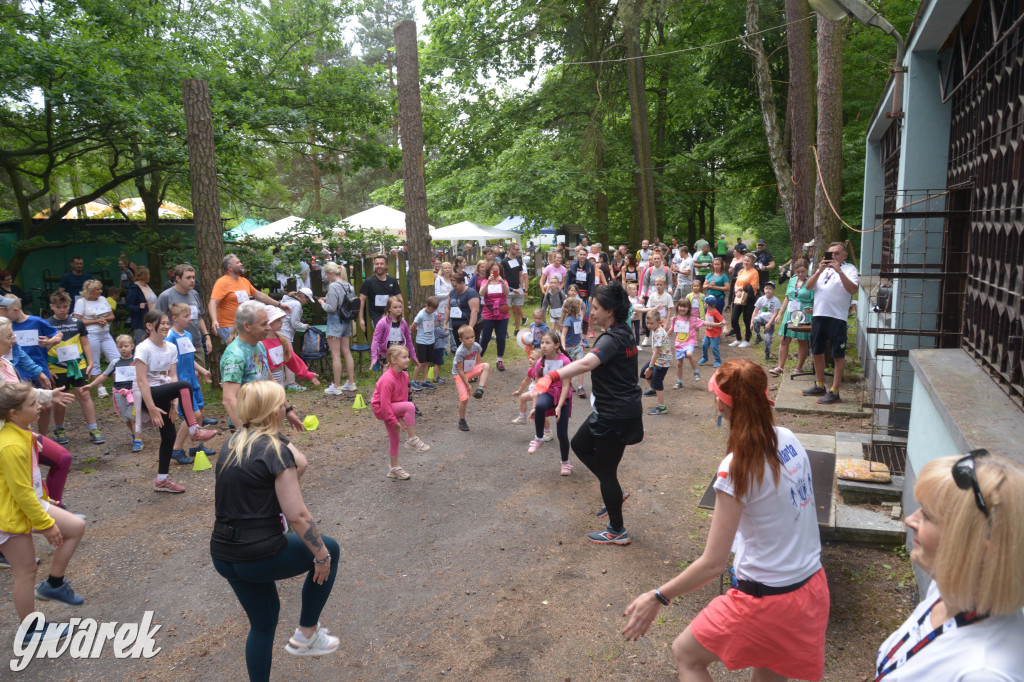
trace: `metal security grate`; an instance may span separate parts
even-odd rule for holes
[[[888,468],[891,474],[900,475],[904,475],[906,467],[906,459],[907,449],[906,445],[880,442],[873,442],[869,444],[864,444],[864,453],[866,458],[870,461],[885,464]]]
[[[961,344],[1018,406],[1024,407],[1024,329],[1022,325],[1024,314],[1024,103],[1024,0],[976,0],[961,18],[944,49],[943,97],[950,102],[952,115],[948,177],[949,187],[967,187],[970,191],[970,215],[967,227],[967,270]]]
[[[883,168],[884,194],[881,208],[883,213],[892,214],[897,210],[897,194],[901,147],[902,119],[897,119],[892,122],[880,141],[881,157],[881,164]],[[883,220],[882,231],[881,264],[891,265],[894,261],[894,221],[888,218]]]

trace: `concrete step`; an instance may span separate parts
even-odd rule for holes
[[[890,518],[889,512],[876,511],[860,506],[843,504],[834,498],[835,510],[835,525],[822,531],[822,537],[836,541],[894,545],[903,545],[906,541],[906,530],[903,521]]]
[[[904,477],[899,475],[892,475],[892,483],[876,483],[837,479],[837,486],[843,502],[848,505],[863,504],[870,504],[879,505],[884,502],[891,502],[900,503],[902,499],[904,483]]]

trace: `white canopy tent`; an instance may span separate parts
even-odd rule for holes
[[[263,238],[276,238],[287,234],[303,221],[303,218],[295,216],[290,216],[257,228],[245,234],[242,238],[248,237]]]
[[[394,236],[404,240],[406,236],[406,216],[403,212],[381,204],[348,217],[343,220],[352,227],[377,231]],[[433,226],[428,225],[428,230],[434,230]]]
[[[489,240],[515,240],[518,244],[521,236],[517,233],[469,221],[464,221],[430,231],[431,240],[450,241],[454,242],[458,240],[483,242]]]

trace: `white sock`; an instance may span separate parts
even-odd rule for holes
[[[169,478],[169,474],[159,474],[158,472],[157,477],[157,481],[160,482],[164,481]]]
[[[527,413],[525,412],[520,412],[519,414],[520,418],[524,418],[524,420],[527,416]]]
[[[189,426],[189,432],[190,436],[195,434],[196,432],[199,428],[199,424],[197,422],[197,424]]]
[[[300,632],[302,631],[297,628],[295,631],[294,638],[298,640],[301,643],[308,643],[310,640]]]
[[[498,358],[497,356],[497,361],[499,362],[503,362],[503,358],[499,356]]]

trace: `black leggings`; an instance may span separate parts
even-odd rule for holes
[[[571,402],[564,405],[560,417],[556,423],[556,431],[560,448],[561,462],[568,462],[570,445],[568,434],[568,425],[571,414]],[[549,393],[545,393],[536,399],[534,407],[535,412],[534,416],[537,438],[542,439],[545,417],[547,411],[555,408],[556,402],[553,396]]]
[[[755,296],[751,286],[749,284],[743,288],[747,295],[747,301],[743,306],[737,305],[734,300],[731,319],[731,329],[736,332],[737,339],[741,339],[749,342],[751,337],[751,325],[755,303]],[[741,316],[742,315],[744,322],[744,327],[745,335],[736,330]]]
[[[609,514],[609,522],[613,529],[617,531],[623,529],[622,506],[623,493],[617,478],[617,469],[625,449],[625,444],[613,436],[608,435],[598,438],[593,435],[589,420],[581,425],[571,442],[572,448],[579,459],[599,479],[602,497]]]
[[[636,345],[639,346],[641,342],[641,337],[640,339],[641,331],[641,320],[632,320],[632,327]]]
[[[481,356],[486,352],[493,331],[495,333],[498,358],[504,356],[509,318],[492,320],[485,319],[483,322],[483,330],[480,338],[481,352]]]
[[[153,402],[156,407],[166,412],[162,417],[164,422],[159,428],[161,439],[159,451],[158,474],[168,474],[170,461],[177,430],[173,418],[171,406],[175,399],[179,399],[181,408],[190,427],[197,423],[192,409],[192,401],[190,383],[183,381],[149,387]]]

